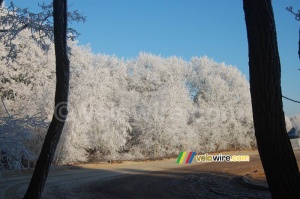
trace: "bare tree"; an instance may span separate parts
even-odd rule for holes
[[[68,110],[67,109],[69,86],[69,61],[67,53],[67,0],[54,0],[53,3],[54,31],[55,50],[56,60],[56,80],[55,107],[54,113],[40,154],[30,183],[26,193],[23,199],[36,199],[40,198],[47,178],[57,145],[62,132],[63,128],[67,115]]]
[[[249,53],[250,84],[255,132],[259,152],[270,190],[273,198],[300,198],[300,185],[299,172],[295,156],[289,139],[286,131],[282,100],[281,81],[281,68],[277,42],[276,30],[272,5],[270,0],[243,0],[248,39]]]

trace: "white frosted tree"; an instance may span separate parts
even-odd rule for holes
[[[217,63],[208,58],[194,58],[189,62],[177,57],[171,57],[165,58],[147,53],[140,53],[138,57],[130,60],[124,60],[113,56],[98,54],[94,54],[88,46],[79,46],[75,41],[69,41],[71,66],[70,83],[70,101],[68,118],[55,157],[56,164],[68,164],[76,162],[163,157],[171,155],[177,155],[179,151],[211,151],[232,148],[245,148],[253,146],[254,140],[252,124],[248,82],[236,68]],[[55,81],[53,44],[49,45],[48,51],[42,50],[38,44],[32,40],[30,31],[24,30],[13,40],[18,54],[13,61],[2,60],[0,77],[2,84],[0,88],[1,97],[10,113],[20,119],[32,115],[39,114],[39,118],[49,121],[53,107],[52,103],[54,96]],[[35,157],[39,152],[45,132],[45,128],[31,129],[26,143],[23,147]],[[9,50],[0,44],[0,56],[5,56]],[[2,105],[0,116],[6,116],[6,111]]]
[[[293,128],[295,128],[295,129],[298,133],[300,130],[300,115],[297,114],[293,116],[290,118],[291,123]]]
[[[137,59],[129,62],[128,67],[130,79],[129,84],[129,90],[136,96],[134,109],[131,115],[131,123],[132,129],[131,133],[132,139],[133,149],[132,153],[137,157],[162,157],[177,154],[181,150],[196,150],[198,144],[194,142],[196,135],[191,130],[188,125],[188,120],[192,104],[188,90],[185,84],[185,77],[187,68],[187,64],[184,60],[175,57],[163,58],[159,56],[155,56],[151,54],[141,53]]]
[[[212,151],[233,148],[248,148],[254,145],[254,135],[253,130],[251,104],[250,99],[249,84],[246,79],[237,68],[231,66],[227,66],[223,63],[219,64],[206,57],[200,58],[195,57],[190,61],[191,73],[189,76],[189,86],[194,99],[194,113],[192,119],[192,124],[194,129],[198,134],[203,151]]]
[[[45,118],[49,114],[50,110],[47,110],[54,97],[54,87],[55,83],[54,74],[54,58],[53,47],[51,44],[48,52],[43,51],[30,37],[31,33],[27,30],[23,30],[14,41],[17,46],[18,54],[14,61],[7,61],[3,59],[1,61],[1,72],[0,76],[2,84],[0,90],[2,99],[6,101],[10,114],[17,114],[21,116],[28,115],[33,115],[40,112]],[[2,46],[1,55],[4,55],[8,53],[8,49]],[[46,98],[42,97],[42,95],[49,96]],[[44,104],[39,104],[41,102]]]
[[[2,59],[0,61],[0,94],[1,100],[0,109],[1,131],[0,135],[1,149],[1,157],[0,164],[5,165],[1,167],[7,169],[27,167],[32,167],[40,151],[47,128],[48,116],[51,112],[54,93],[54,85],[55,81],[53,77],[54,61],[54,57],[51,44],[49,52],[43,51],[36,43],[32,41],[31,34],[28,30],[23,30],[14,40],[18,54],[14,61]],[[0,45],[0,57],[4,56],[8,54],[9,48],[5,48],[5,45]],[[0,41],[2,44],[3,37]]]
[[[286,129],[288,133],[293,127],[293,126],[289,117],[285,116],[285,119]]]
[[[124,61],[112,56],[100,55],[93,54],[88,47],[79,47],[73,44],[72,48],[71,65],[70,104],[70,111],[65,132],[57,153],[57,162],[64,163],[111,159],[119,159],[118,152],[122,150],[126,142],[127,132],[130,128],[126,111],[126,105],[123,101],[126,99],[124,95],[126,84],[125,80],[126,76],[126,70]]]
[[[38,153],[36,145],[40,145],[40,141],[38,138],[40,133],[46,131],[47,125],[43,120],[36,116],[19,117],[17,118],[7,112],[7,116],[0,116],[0,175],[2,170],[11,169],[16,169],[27,168],[32,167],[36,159]]]

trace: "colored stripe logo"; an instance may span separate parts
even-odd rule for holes
[[[185,164],[191,164],[196,153],[197,152],[188,152],[190,153],[184,152],[180,152],[179,156],[178,157],[176,162],[177,164],[181,164],[185,162]]]

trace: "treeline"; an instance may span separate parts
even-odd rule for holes
[[[230,149],[242,149],[251,148],[256,146],[253,127],[249,84],[244,75],[235,67],[216,62],[206,57],[195,57],[188,61],[175,57],[169,57],[165,58],[147,53],[140,53],[138,57],[126,60],[114,56],[92,53],[88,46],[80,46],[70,41],[71,76],[69,113],[66,125],[55,156],[55,164],[68,164],[76,162],[154,158],[176,155],[181,151],[207,152]],[[1,154],[0,169],[7,169],[29,167],[33,165],[39,152],[53,109],[53,102],[55,85],[54,54],[51,46],[49,51],[45,52],[29,37],[29,33],[25,31],[18,36],[16,42],[17,54],[14,61],[2,59],[0,67],[0,92],[2,102],[0,112],[0,150]],[[8,53],[6,47],[0,44],[0,56],[4,56]]]

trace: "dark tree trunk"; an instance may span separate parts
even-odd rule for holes
[[[36,199],[40,198],[47,178],[48,174],[55,152],[59,139],[61,135],[66,118],[67,114],[67,107],[69,87],[69,62],[67,54],[67,46],[66,42],[67,30],[67,0],[54,0],[53,3],[54,27],[55,52],[56,58],[56,83],[55,104],[55,108],[53,116],[39,157],[36,166],[30,183],[26,193],[23,199]]]
[[[271,0],[243,0],[248,39],[249,51],[250,84],[255,133],[259,152],[270,190],[273,198],[300,198],[300,184],[299,171],[292,147],[286,131],[282,100],[281,83],[281,69],[276,36],[276,30]]]

